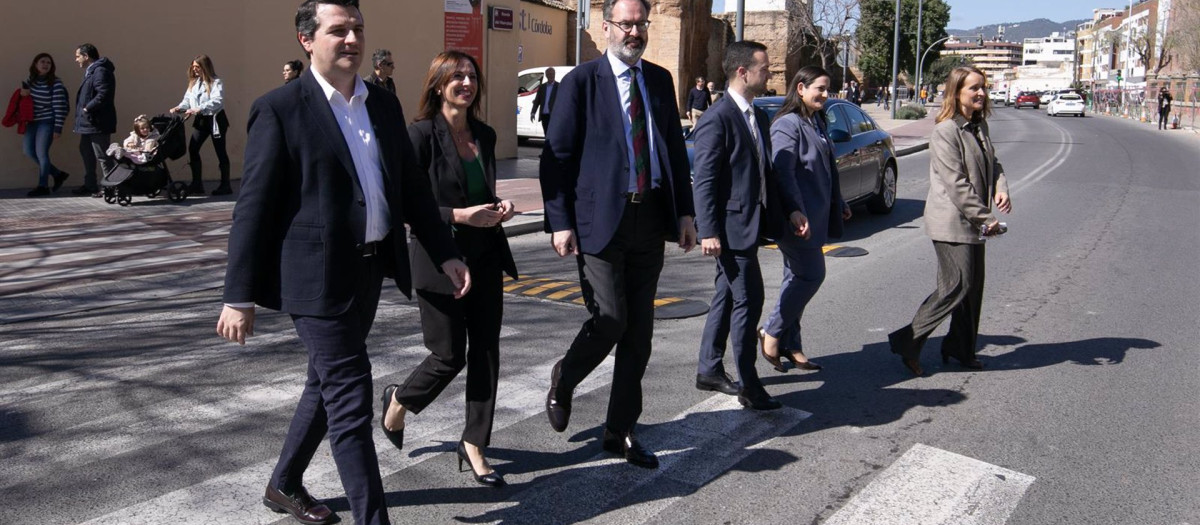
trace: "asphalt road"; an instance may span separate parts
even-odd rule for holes
[[[452,451],[462,427],[463,382],[455,382],[430,409],[409,419],[405,450],[399,453],[375,433],[392,520],[397,523],[783,523],[1196,524],[1200,522],[1200,372],[1197,361],[1200,237],[1200,139],[1111,118],[1049,118],[1042,112],[1002,108],[989,121],[1013,191],[1008,235],[989,242],[987,288],[981,325],[985,371],[971,371],[937,360],[941,328],[922,359],[928,377],[912,379],[886,348],[886,333],[906,323],[935,282],[935,259],[920,218],[928,183],[928,153],[901,158],[899,199],[893,214],[875,217],[859,206],[840,245],[865,248],[866,257],[828,258],[828,279],[804,316],[807,353],[825,370],[780,374],[761,364],[758,371],[786,409],[764,415],[741,410],[731,397],[694,390],[695,358],[703,317],[657,322],[654,355],[644,383],[646,403],[639,435],[664,461],[657,472],[632,468],[598,450],[610,376],[597,372],[577,393],[571,427],[561,435],[550,430],[541,407],[550,368],[577,330],[586,312],[570,300],[533,299],[517,288],[506,299],[499,409],[489,457],[511,485],[498,491],[477,486],[457,468]],[[7,524],[287,523],[257,501],[276,457],[302,381],[305,354],[286,316],[264,312],[253,340],[244,347],[221,343],[213,334],[220,290],[207,290],[147,300],[126,300],[93,310],[0,325],[0,486]],[[423,357],[415,304],[389,289],[369,341],[377,387],[400,382]],[[712,287],[712,260],[670,247],[659,296],[708,302]],[[576,281],[573,261],[552,256],[546,235],[532,234],[511,239],[521,273],[547,283]],[[305,478],[311,491],[348,519],[348,508],[326,449]],[[777,251],[762,251],[768,301],[775,299],[782,261]],[[196,282],[220,278],[220,266],[195,268]],[[39,294],[71,292],[69,280]]]

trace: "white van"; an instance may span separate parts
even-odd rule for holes
[[[545,137],[539,120],[530,121],[530,114],[534,98],[544,79],[544,72],[549,67],[540,67],[523,70],[518,73],[517,108],[517,135],[518,139],[536,138],[540,139]],[[567,73],[572,70],[574,66],[552,66],[555,71],[557,81],[561,81]]]

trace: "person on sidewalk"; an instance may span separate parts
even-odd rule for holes
[[[985,265],[984,238],[1004,232],[992,211],[992,206],[1006,214],[1013,209],[1003,168],[997,159],[986,120],[991,111],[986,89],[986,75],[974,66],[960,66],[949,74],[943,105],[930,139],[930,185],[924,213],[925,228],[932,240],[938,263],[937,288],[919,307],[911,323],[888,335],[891,352],[899,355],[904,366],[917,377],[924,374],[918,358],[926,340],[946,317],[951,317],[950,328],[942,343],[941,351],[943,364],[953,358],[969,369],[983,369],[983,363],[976,358],[978,330],[982,306]]]
[[[40,53],[34,57],[29,69],[29,75],[21,87],[21,97],[31,97],[33,109],[32,120],[26,124],[23,148],[25,155],[36,162],[38,166],[38,177],[37,186],[26,195],[30,197],[43,196],[59,190],[69,174],[55,167],[50,158],[50,148],[54,140],[59,138],[69,110],[69,95],[62,81],[56,75],[56,67],[52,56],[46,53]],[[53,187],[48,186],[50,178],[53,178]]]
[[[788,88],[788,94],[771,127],[772,159],[776,172],[783,217],[787,217],[788,231],[779,232],[777,245],[785,260],[783,277],[778,298],[759,333],[764,358],[776,371],[786,372],[781,359],[788,359],[797,370],[821,370],[820,366],[810,361],[805,355],[802,334],[802,318],[806,308],[821,286],[826,274],[825,259],[822,247],[829,239],[842,237],[843,221],[851,219],[852,212],[841,196],[840,180],[833,143],[828,136],[826,115],[823,109],[830,83],[829,73],[817,66],[807,66],[796,72]]]
[[[1170,116],[1173,97],[1166,86],[1161,86],[1157,99],[1158,109],[1158,130],[1165,130],[1169,129],[1169,125],[1168,120]]]
[[[664,240],[673,239],[687,252],[695,245],[694,213],[688,163],[673,80],[666,69],[641,59],[648,39],[650,5],[647,0],[606,0],[602,6],[607,53],[576,68],[564,78],[540,164],[540,175],[547,229],[558,256],[575,255],[589,317],[561,360],[554,365],[545,405],[552,429],[560,433],[568,427],[574,388],[603,361],[616,345],[614,374],[601,447],[642,468],[658,468],[658,458],[635,437],[634,429],[643,407],[641,382],[651,353],[656,288],[664,261]]]
[[[411,276],[404,232],[406,223],[450,281],[457,297],[470,291],[470,276],[441,217],[426,174],[417,167],[398,98],[358,77],[365,46],[364,22],[356,0],[305,0],[295,14],[297,37],[312,65],[298,80],[277,88],[257,99],[250,108],[243,180],[230,231],[223,306],[216,329],[223,338],[242,344],[254,330],[255,304],[288,313],[308,353],[307,379],[275,468],[266,487],[263,502],[270,510],[290,514],[302,523],[324,525],[338,520],[328,507],[314,500],[303,486],[303,476],[326,433],[354,522],[359,525],[390,524],[372,433],[373,407],[371,366],[365,342],[373,322],[384,276],[392,276],[403,294],[410,294]]]
[[[106,57],[101,57],[95,45],[84,43],[75,50],[75,61],[85,72],[77,93],[74,132],[80,135],[79,150],[84,164],[84,180],[82,186],[71,192],[76,195],[89,195],[102,198],[103,193],[99,191],[97,168],[100,163],[103,171],[109,164],[105,151],[109,144],[112,134],[116,132],[117,120],[115,105],[115,65]]]
[[[394,80],[392,77],[395,65],[390,50],[384,49],[376,49],[373,53],[371,58],[373,70],[371,74],[364,78],[364,81],[385,89],[394,95],[396,93]]]
[[[202,176],[202,164],[200,149],[205,141],[211,136],[214,149],[217,156],[220,173],[220,185],[211,193],[215,196],[231,194],[230,175],[230,162],[226,150],[226,134],[229,124],[223,105],[223,83],[216,74],[211,59],[202,53],[194,58],[188,69],[188,86],[180,103],[169,111],[173,114],[183,113],[185,119],[193,119],[193,130],[188,149],[192,181],[188,189],[189,194],[200,195],[205,194]]]
[[[292,60],[284,63],[283,68],[282,75],[285,84],[297,79],[304,70],[304,64],[299,60]]]
[[[471,468],[475,482],[496,488],[505,484],[504,478],[490,466],[483,452],[490,444],[497,392],[505,274],[517,280],[517,269],[501,224],[514,216],[513,202],[496,198],[495,147],[497,137],[494,129],[479,120],[479,107],[485,84],[473,57],[458,51],[446,51],[435,57],[425,78],[415,122],[407,130],[420,169],[428,176],[444,220],[452,225],[453,236],[469,267],[473,289],[459,300],[454,297],[455,287],[434,265],[426,248],[418,241],[410,245],[413,268],[413,284],[416,289],[425,344],[431,352],[401,385],[390,385],[384,389],[383,432],[398,449],[402,448],[406,413],[420,414],[466,367],[466,422],[457,450],[460,468],[464,460]]]
[[[530,117],[531,121],[536,120],[540,121],[543,131],[543,138],[547,132],[553,108],[555,104],[558,94],[559,84],[556,80],[556,71],[552,66],[545,69],[544,80],[535,94],[530,113]]]
[[[696,384],[697,389],[736,395],[744,407],[756,410],[773,410],[783,406],[766,392],[755,368],[757,349],[755,329],[761,316],[764,297],[762,274],[758,259],[758,246],[766,228],[776,224],[771,218],[777,207],[769,204],[768,199],[778,194],[768,158],[771,152],[767,113],[752,104],[753,99],[765,92],[770,73],[766,45],[751,41],[737,41],[727,46],[722,66],[728,82],[727,95],[700,118],[694,132],[693,185],[697,231],[703,255],[716,258],[715,291],[700,342]],[[723,362],[727,338],[731,343],[740,385],[734,382],[725,371]]]
[[[711,105],[711,95],[707,89],[704,77],[697,77],[695,86],[689,92],[687,102],[687,115],[689,120],[694,126],[698,122],[700,117]]]

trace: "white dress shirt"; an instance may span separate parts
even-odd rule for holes
[[[614,75],[617,90],[622,106],[622,122],[625,133],[627,149],[627,160],[629,168],[629,177],[628,192],[637,192],[637,173],[633,147],[632,123],[629,111],[631,98],[630,93],[630,76],[629,71],[631,67],[606,51],[605,55],[608,59]],[[640,92],[642,96],[643,109],[647,120],[647,137],[649,145],[651,187],[658,188],[661,184],[661,169],[658,162],[652,106],[646,88],[645,79],[645,69],[640,59],[632,66],[639,68],[638,80]]]
[[[763,144],[763,139],[760,134],[755,113],[751,102],[747,101],[740,93],[733,89],[727,89],[726,93],[735,103],[744,117],[743,121],[747,124],[748,130],[755,141],[756,149],[756,157],[758,161],[760,180],[760,194],[759,198],[760,204],[765,204],[766,191],[765,172],[765,154]]]
[[[314,69],[313,76],[322,88],[350,152],[366,204],[366,220],[365,243],[383,240],[391,229],[389,208],[385,193],[379,148],[365,103],[368,93],[364,82],[355,75],[355,88],[353,96],[348,100]]]

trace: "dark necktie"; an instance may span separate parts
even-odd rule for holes
[[[629,109],[631,122],[632,141],[637,182],[637,193],[644,193],[649,190],[651,185],[650,176],[650,153],[646,115],[638,81],[639,68],[633,66],[630,70],[630,105]]]

